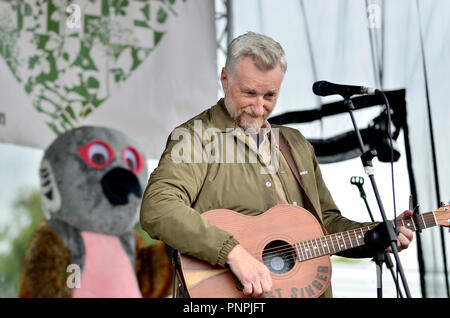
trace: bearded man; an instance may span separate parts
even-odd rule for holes
[[[255,216],[279,204],[289,204],[314,209],[318,219],[329,234],[359,228],[368,224],[352,221],[342,216],[323,181],[318,163],[311,145],[298,130],[286,127],[270,125],[267,119],[275,107],[287,65],[284,51],[279,43],[264,35],[249,32],[234,39],[228,47],[226,64],[221,73],[221,81],[225,97],[213,106],[175,129],[168,141],[157,168],[150,176],[141,207],[141,224],[151,237],[159,239],[183,254],[189,255],[218,267],[228,267],[241,284],[243,296],[260,296],[270,292],[273,286],[271,272],[264,263],[249,253],[232,234],[214,225],[200,214],[215,209],[229,209],[246,215]],[[303,191],[285,156],[280,150],[278,137],[283,137],[298,169],[302,174]],[[413,237],[409,229],[401,226],[398,238],[399,250],[407,248]],[[368,257],[373,256],[366,247],[357,247],[340,254],[349,257]],[[193,146],[194,152],[185,147],[180,161],[179,135],[184,135],[184,141]],[[321,297],[332,297],[331,285],[327,287]],[[412,211],[405,211],[402,217],[411,215]],[[235,149],[245,149],[244,155]],[[197,129],[200,122],[202,130]]]

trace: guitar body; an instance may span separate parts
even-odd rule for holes
[[[248,216],[226,209],[217,209],[206,212],[201,215],[220,228],[229,232],[237,239],[244,248],[258,259],[264,262],[271,272],[273,285],[271,292],[267,293],[265,297],[280,297],[284,298],[297,297],[303,297],[307,298],[318,297],[327,289],[331,278],[331,263],[329,254],[305,261],[299,262],[298,250],[295,246],[296,242],[310,240],[324,235],[322,228],[313,215],[305,209],[297,206],[284,204],[276,206],[257,216]],[[207,263],[186,255],[181,255],[180,264],[186,287],[191,297],[200,298],[218,297],[223,298],[241,298],[246,296],[241,292],[240,284],[228,268],[215,267]]]

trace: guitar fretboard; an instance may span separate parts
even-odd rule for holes
[[[364,245],[364,236],[366,232],[374,228],[377,225],[372,225],[364,227],[325,236],[305,241],[295,243],[294,246],[297,258],[300,261],[305,261],[314,258],[326,255],[331,255],[349,249]],[[416,230],[432,227],[437,225],[437,221],[433,212],[429,212],[418,215],[418,226],[415,222],[413,218],[397,219],[397,226],[404,226],[413,231],[418,231]]]

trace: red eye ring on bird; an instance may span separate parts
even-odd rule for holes
[[[137,175],[141,172],[144,166],[144,159],[140,153],[134,148],[130,146],[126,146],[123,150],[122,152],[122,156],[127,168]]]
[[[94,140],[83,146],[77,149],[84,161],[93,168],[100,169],[104,168],[110,164],[114,158],[115,154],[111,146],[107,143],[101,140]]]

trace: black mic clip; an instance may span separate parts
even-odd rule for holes
[[[361,197],[364,198],[366,197],[365,190],[364,192],[363,186],[364,182],[364,178],[360,176],[352,176],[350,180],[351,184],[355,185],[358,187],[360,194]]]
[[[374,149],[370,149],[362,154],[361,157],[362,162],[364,167],[372,167],[372,159],[376,157],[377,155],[377,151]]]

